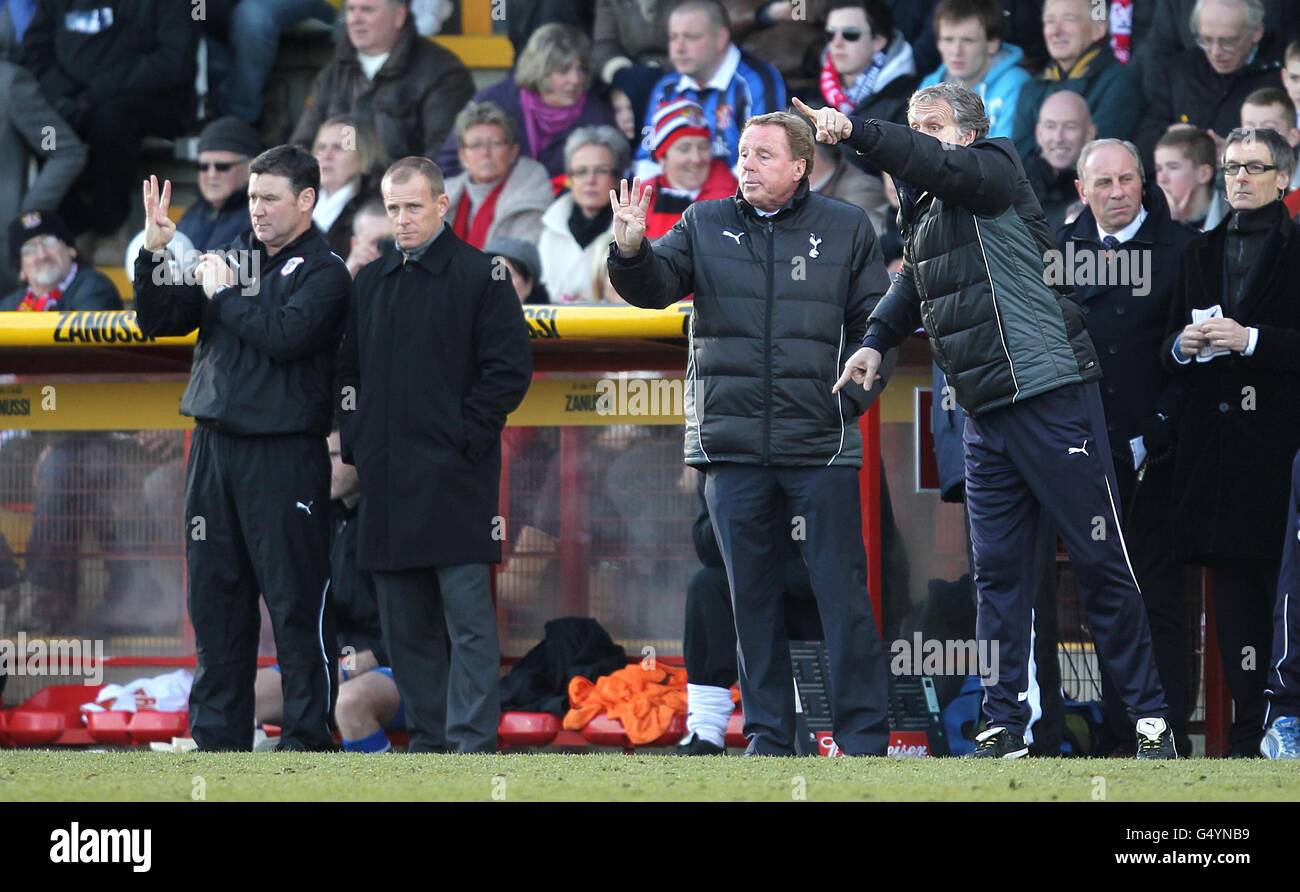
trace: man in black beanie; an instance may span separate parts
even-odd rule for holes
[[[199,198],[186,212],[177,226],[178,231],[188,237],[198,251],[205,252],[223,247],[250,229],[247,193],[250,160],[261,152],[261,137],[252,126],[237,117],[224,117],[212,121],[201,131],[198,142]]]
[[[91,265],[78,265],[72,234],[57,213],[46,211],[33,211],[22,214],[9,223],[7,234],[9,251],[22,285],[0,299],[0,311],[19,310],[118,310],[123,307],[114,283]]]

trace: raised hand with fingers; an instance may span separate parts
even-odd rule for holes
[[[653,196],[653,187],[648,184],[642,185],[639,177],[633,179],[630,195],[627,179],[622,179],[619,192],[610,189],[610,197],[613,210],[613,233],[616,246],[620,254],[627,256],[637,253],[645,236],[647,215]]]
[[[816,130],[817,141],[831,146],[852,135],[852,123],[848,117],[833,107],[829,106],[814,110],[796,97],[792,97],[792,104],[797,111],[809,118]]]
[[[168,216],[172,192],[170,180],[164,180],[160,191],[157,176],[151,175],[148,180],[143,181],[143,195],[145,218],[145,229],[144,248],[152,252],[162,252],[176,234],[176,225]]]

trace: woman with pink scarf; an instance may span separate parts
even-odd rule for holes
[[[591,40],[578,29],[563,24],[548,24],[535,31],[518,58],[512,74],[499,83],[474,96],[475,102],[495,102],[514,120],[515,130],[521,137],[521,152],[543,164],[553,178],[565,173],[564,146],[566,137],[578,127],[614,123],[614,115],[607,99],[593,91],[588,62],[591,56]],[[451,134],[436,160],[446,176],[453,176],[461,172],[455,137]]]

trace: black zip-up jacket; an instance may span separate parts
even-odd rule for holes
[[[193,355],[191,378],[182,400],[181,412],[234,435],[329,434],[333,412],[332,369],[351,295],[351,279],[344,261],[336,256],[316,229],[311,228],[271,257],[250,232],[234,240],[226,250],[239,259],[239,284],[216,292],[209,301],[198,284],[161,284],[163,276],[149,251],[142,249],[135,262],[136,321],[148,337],[185,335],[197,328],[199,332]]]
[[[358,569],[356,560],[358,523],[356,507],[348,508],[342,501],[336,500],[331,503],[330,587],[330,604],[336,626],[338,648],[352,647],[356,653],[371,650],[381,667],[389,664],[383,641],[374,576],[369,572]]]
[[[904,266],[872,315],[863,345],[886,352],[923,324],[936,361],[954,392],[956,401],[970,416],[997,409],[1070,384],[1098,380],[1101,370],[1079,306],[1069,298],[1069,288],[1051,288],[1045,281],[1046,259],[1057,247],[1010,139],[978,139],[968,146],[952,145],[897,124],[853,118],[853,131],[847,142],[900,182],[900,226],[904,244]]]
[[[637,255],[624,259],[612,245],[608,264],[612,285],[629,303],[646,308],[664,308],[694,292],[687,360],[685,461],[693,466],[719,462],[789,466],[861,466],[862,441],[856,420],[880,392],[851,384],[836,395],[830,390],[865,330],[868,315],[889,285],[875,234],[863,209],[809,191],[806,178],[784,207],[766,218],[739,196],[691,204],[671,230],[651,245],[644,240]]]

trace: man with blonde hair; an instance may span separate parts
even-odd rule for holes
[[[357,274],[336,375],[342,460],[356,467],[363,483],[358,509],[357,566],[374,574],[385,645],[406,712],[411,752],[492,752],[498,744],[500,652],[489,565],[501,561],[499,494],[502,431],[507,415],[519,406],[532,378],[529,330],[510,280],[498,274],[495,261],[458,238],[447,220],[448,204],[442,170],[426,157],[407,157],[394,162],[380,184],[395,244]]]

